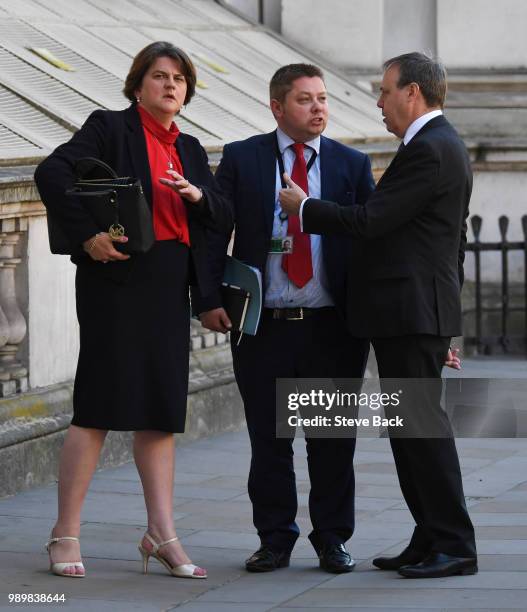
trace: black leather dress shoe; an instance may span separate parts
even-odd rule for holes
[[[476,574],[478,570],[477,561],[476,557],[457,557],[441,553],[432,553],[423,560],[419,564],[402,566],[397,572],[403,576],[409,578],[435,578],[452,576],[457,575],[471,575]]]
[[[382,570],[398,570],[400,567],[408,565],[414,565],[419,563],[425,559],[428,553],[424,553],[411,548],[407,546],[399,555],[392,557],[380,557],[372,560],[372,564],[376,567]]]
[[[345,548],[344,543],[323,548],[319,554],[320,568],[331,573],[342,573],[351,572],[355,566],[355,562]]]
[[[290,552],[276,552],[265,546],[261,546],[246,562],[245,565],[248,572],[269,572],[281,568],[289,566],[290,558]]]

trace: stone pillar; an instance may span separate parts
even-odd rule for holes
[[[27,329],[26,320],[19,306],[17,299],[15,276],[16,267],[22,260],[16,256],[16,248],[22,234],[27,228],[27,220],[22,218],[15,219],[5,219],[1,221],[0,245],[0,375],[0,396],[7,396],[19,392],[27,391],[28,387],[27,374],[27,368],[17,360],[17,355],[20,344],[26,336]]]
[[[10,380],[10,373],[0,366],[0,397],[11,394],[8,392],[17,386]],[[0,347],[4,347],[9,338],[9,333],[10,333],[8,320],[1,307],[0,308]],[[0,260],[0,268],[3,267],[3,262]]]

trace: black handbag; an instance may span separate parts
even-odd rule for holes
[[[124,235],[128,237],[127,243],[114,243],[115,248],[121,252],[129,254],[147,252],[153,245],[155,238],[151,211],[144,195],[140,180],[132,177],[118,177],[114,170],[103,161],[93,158],[81,158],[75,164],[74,169],[76,180],[73,188],[66,191],[66,196],[78,197],[95,222],[100,231],[109,233],[113,239]],[[67,235],[53,217],[48,214],[48,228],[51,253],[75,255],[82,252],[80,245],[72,244]]]

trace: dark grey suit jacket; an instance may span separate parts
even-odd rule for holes
[[[311,199],[303,206],[303,231],[322,234],[343,233],[361,239],[362,247],[349,265],[350,277],[347,315],[351,334],[360,337],[392,337],[413,334],[429,334],[441,336],[461,336],[461,305],[460,292],[463,281],[463,265],[466,240],[466,221],[472,186],[472,173],[466,148],[455,130],[442,115],[429,121],[395,157],[364,206],[341,206],[337,203]]]
[[[35,180],[43,202],[66,233],[79,245],[100,231],[79,200],[65,196],[65,190],[73,186],[75,179],[73,168],[75,161],[83,157],[93,157],[102,160],[112,167],[119,176],[131,176],[140,178],[147,201],[152,207],[152,183],[143,129],[137,109],[133,105],[122,111],[94,111],[79,131],[74,134],[70,141],[60,146],[39,165],[35,173]],[[209,168],[207,155],[197,139],[181,132],[175,144],[186,178],[192,183],[202,188],[205,197],[199,205],[187,204],[187,208],[191,249],[191,283],[199,286],[202,292],[207,293],[213,290],[212,281],[208,264],[206,227],[210,227],[226,232],[232,225],[232,212],[229,201],[221,196]],[[118,282],[125,282],[138,255],[134,255],[127,261],[111,263],[106,266],[100,266],[79,249],[79,254],[71,257],[75,264],[92,265],[103,274]]]

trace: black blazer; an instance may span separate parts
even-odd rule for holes
[[[74,185],[73,164],[81,157],[94,157],[102,160],[112,167],[119,176],[131,176],[140,178],[147,201],[152,207],[152,183],[143,128],[134,104],[122,111],[106,111],[98,110],[92,113],[79,131],[74,134],[70,141],[60,146],[36,168],[35,180],[43,202],[64,230],[79,245],[99,231],[79,200],[65,196],[65,190]],[[209,167],[206,153],[197,139],[181,132],[176,141],[176,147],[186,178],[192,183],[201,187],[204,193],[203,201],[199,205],[187,204],[192,266],[191,282],[199,285],[201,291],[206,293],[212,291],[211,279],[207,263],[206,226],[228,231],[232,224],[232,215],[228,201],[220,196]],[[138,255],[134,255],[127,261],[110,263],[101,267],[86,254],[72,255],[72,261],[77,264],[97,266],[101,273],[119,282],[125,282]]]
[[[216,179],[223,192],[231,202],[234,210],[236,228],[234,237],[233,256],[246,263],[259,269],[265,281],[265,270],[270,244],[275,206],[276,158],[276,132],[254,136],[246,140],[232,143],[224,147],[222,160],[216,173]],[[322,136],[320,147],[321,193],[324,198],[337,199],[345,206],[365,202],[374,187],[369,158],[365,154]],[[348,236],[324,236],[322,240],[322,252],[331,295],[340,311],[344,316],[345,308],[348,258],[350,254],[351,242]],[[210,264],[218,289],[222,279],[227,245],[230,234],[218,235],[211,239]],[[193,310],[198,313],[222,305],[218,290],[209,295],[193,292]]]
[[[360,337],[384,337],[420,334],[447,336],[461,335],[461,307],[460,292],[463,281],[463,265],[466,240],[466,221],[472,186],[472,173],[466,148],[455,130],[442,115],[427,123],[395,157],[364,206],[340,206],[336,203],[311,199],[303,206],[303,230],[312,233],[344,233],[363,239],[360,261],[350,261],[351,297],[348,301],[348,319],[351,332]]]

